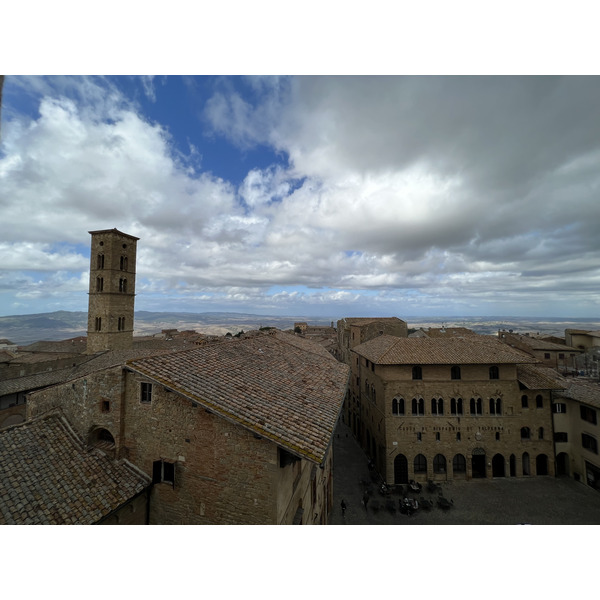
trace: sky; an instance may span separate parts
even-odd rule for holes
[[[90,231],[114,228],[138,237],[136,310],[201,312],[222,311],[340,318],[346,316],[480,316],[597,317],[599,312],[600,250],[600,78],[594,76],[456,75],[220,75],[218,71],[209,75],[7,75],[3,89],[0,138],[0,316],[65,310],[87,310]]]

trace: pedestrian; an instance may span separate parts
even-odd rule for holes
[[[343,518],[345,515],[346,508],[346,504],[343,498],[341,502],[341,509]]]
[[[365,507],[365,510],[367,510],[367,507],[369,499],[369,495],[367,491],[365,491],[363,495],[363,497],[362,501]]]

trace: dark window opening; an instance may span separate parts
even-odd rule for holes
[[[100,317],[95,317],[95,331],[101,331],[102,327],[102,318]]]
[[[414,473],[427,473],[427,460],[424,455],[418,454],[414,460]]]
[[[412,371],[412,379],[415,380],[421,380],[422,378],[422,368],[419,366],[413,366]]]
[[[522,408],[528,408],[528,396],[526,395],[522,395],[521,400]]]
[[[583,448],[592,452],[598,455],[598,449],[597,442],[596,438],[588,434],[582,433],[581,440],[582,438],[582,446]]]
[[[553,409],[553,413],[566,413],[566,404],[564,403],[555,403],[552,405]]]
[[[104,265],[105,259],[104,254],[98,254],[97,257],[97,270],[104,269]]]
[[[168,483],[174,486],[175,481],[175,463],[165,461],[161,459],[153,462],[153,484],[162,483]]]
[[[97,277],[96,282],[96,291],[98,292],[102,292],[103,290],[103,278],[101,277]]]
[[[443,415],[443,399],[441,398],[437,399],[432,397],[431,402],[431,414],[436,415]]]
[[[521,439],[530,439],[531,435],[530,429],[528,427],[524,427],[520,429]]]
[[[128,260],[126,256],[121,256],[120,259],[120,270],[125,271],[127,271],[128,264]]]
[[[580,415],[582,419],[593,424],[597,424],[597,418],[596,411],[589,407],[580,404]]]
[[[119,279],[119,292],[124,293],[128,292],[127,291],[127,279],[121,278],[123,279]]]
[[[141,385],[141,403],[151,403],[152,399],[152,383],[142,382]]]
[[[102,400],[101,405],[101,411],[104,412],[110,412],[110,401],[108,400]]]
[[[496,366],[491,366],[489,369],[489,378],[492,379],[499,379],[499,368]]]
[[[451,379],[454,380],[460,380],[461,378],[461,370],[459,366],[453,366],[451,369]]]
[[[543,408],[543,396],[538,394],[536,397],[536,408]]]
[[[555,432],[554,435],[554,441],[557,442],[568,442],[568,436],[567,432]]]

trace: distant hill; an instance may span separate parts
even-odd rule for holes
[[[269,316],[244,313],[215,312],[192,313],[139,311],[135,313],[135,335],[151,335],[165,329],[191,330],[212,335],[223,335],[270,326],[284,330],[293,328],[294,322],[304,321],[312,325],[329,326],[332,321],[336,324],[339,317]],[[466,327],[480,334],[494,334],[500,329],[512,329],[516,332],[527,332],[563,336],[565,328],[575,328],[587,330],[600,330],[600,320],[555,318],[487,317],[412,317],[400,316],[412,328],[445,327]],[[0,339],[8,339],[19,346],[43,340],[59,340],[86,335],[87,323],[87,312],[56,311],[51,313],[0,317]]]

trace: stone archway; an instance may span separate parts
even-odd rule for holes
[[[486,478],[487,474],[486,463],[486,456],[484,448],[474,448],[472,452],[472,456],[471,460],[472,464],[472,478]]]
[[[536,456],[536,475],[541,476],[548,475],[548,458],[546,454],[541,454]]]
[[[408,461],[406,457],[402,454],[398,454],[394,460],[394,484],[404,484],[408,483],[409,479],[408,468]]]
[[[505,477],[505,461],[504,457],[500,454],[495,454],[492,460],[492,477]]]
[[[88,436],[88,447],[100,449],[108,455],[114,458],[116,444],[113,436],[109,430],[102,428],[96,428],[91,431]]]

